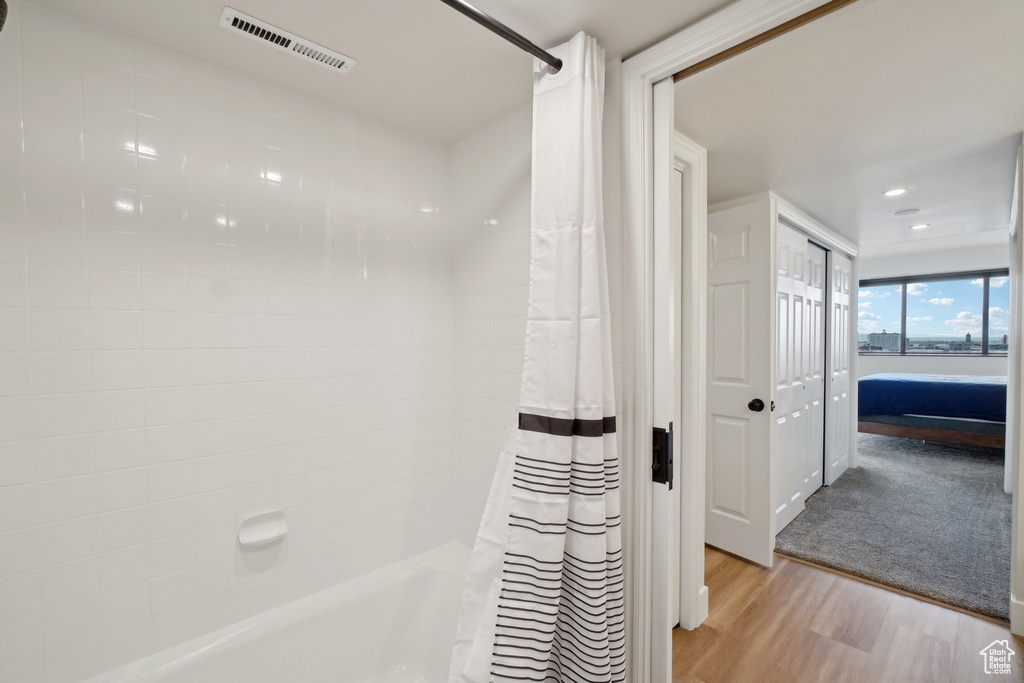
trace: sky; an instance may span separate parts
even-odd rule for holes
[[[908,284],[907,293],[907,336],[911,339],[919,337],[961,337],[969,333],[980,342],[982,331],[983,288],[981,279]],[[861,288],[859,294],[858,333],[863,334],[883,331],[900,332],[901,285],[879,287]],[[990,293],[990,334],[995,342],[1008,331],[1009,290],[1008,278],[991,278]]]

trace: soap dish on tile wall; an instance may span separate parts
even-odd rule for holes
[[[243,521],[240,527],[238,536],[240,544],[244,547],[258,547],[272,544],[287,536],[287,525],[283,511],[273,511],[251,517]]]

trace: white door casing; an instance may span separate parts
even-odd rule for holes
[[[652,362],[653,366],[652,387],[653,402],[651,413],[654,428],[668,429],[675,415],[676,398],[674,324],[677,295],[672,257],[674,240],[672,218],[674,213],[672,183],[674,178],[671,144],[674,102],[672,81],[668,79],[655,85],[654,143],[656,151],[653,171],[656,198],[654,222],[652,275],[654,325]],[[678,494],[666,484],[654,482],[649,468],[645,475],[650,492],[652,513],[651,589],[660,597],[651,604],[651,680],[667,680],[671,675],[672,662],[671,631],[677,622],[677,602],[672,600],[679,571],[678,555],[673,556],[673,548],[678,547],[671,534],[678,528],[672,519],[672,511],[677,509]]]
[[[706,542],[762,565],[771,567],[774,544],[770,450],[772,412],[771,362],[774,356],[772,333],[772,292],[774,200],[768,194],[756,200],[708,214],[707,421]],[[749,406],[756,398],[764,405],[758,413]]]
[[[673,375],[676,388],[676,487],[679,493],[679,531],[677,560],[679,568],[679,625],[686,629],[696,629],[708,616],[708,587],[704,584],[706,407],[706,337],[704,331],[707,308],[707,207],[707,151],[676,131],[673,136],[674,171],[683,182],[673,186],[681,191],[680,201],[673,200],[673,205],[681,214],[672,220],[680,239],[671,247],[678,258],[675,281],[678,301],[674,317],[676,370]]]
[[[1010,287],[1009,365],[1012,370],[1008,387],[1006,469],[1012,476],[1012,483],[1003,485],[1013,491],[1012,506],[1010,619],[1011,633],[1024,636],[1024,539],[1020,538],[1019,530],[1024,522],[1024,507],[1019,492],[1024,491],[1024,471],[1021,466],[1021,454],[1024,449],[1024,402],[1020,378],[1024,353],[1024,321],[1021,316],[1024,312],[1024,241],[1024,144],[1018,146],[1010,221],[1009,241],[1010,251],[1009,265]]]
[[[825,417],[828,429],[824,483],[831,486],[852,464],[851,452],[855,441],[855,428],[852,359],[852,322],[851,291],[853,287],[852,260],[835,250],[828,254],[828,263],[830,275],[828,286],[828,303],[830,314],[830,326],[828,364],[829,383]]]
[[[704,582],[703,546],[704,542],[704,343],[682,345],[681,340],[692,333],[690,317],[705,310],[706,287],[683,287],[683,278],[696,277],[703,279],[706,268],[706,151],[672,129],[673,86],[670,79],[656,88],[657,114],[654,122],[661,151],[656,157],[654,170],[659,196],[668,197],[655,216],[653,285],[656,323],[654,363],[655,367],[653,416],[657,427],[674,426],[673,444],[676,460],[672,490],[664,484],[651,484],[654,519],[652,557],[652,589],[662,598],[652,605],[651,668],[656,677],[671,671],[671,630],[676,624],[692,630],[704,622],[708,611],[708,592]],[[679,456],[700,452],[700,458]]]

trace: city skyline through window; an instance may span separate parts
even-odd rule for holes
[[[863,353],[948,354],[1004,354],[1007,348],[1009,297],[1009,278],[1002,272],[977,275],[923,277],[918,280],[906,278],[901,282],[891,280],[876,284],[866,281],[858,290],[858,351]],[[985,306],[986,295],[988,299],[987,312]]]

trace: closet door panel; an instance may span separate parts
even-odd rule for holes
[[[807,369],[804,380],[804,408],[807,414],[808,434],[803,450],[805,457],[802,469],[802,496],[804,501],[823,484],[826,418],[825,412],[826,396],[825,320],[824,315],[825,284],[827,268],[825,251],[816,245],[808,244],[808,274],[806,294],[808,317],[807,333],[808,358]]]
[[[808,242],[805,235],[781,223],[777,227],[776,272],[776,374],[774,419],[776,476],[774,483],[775,533],[779,532],[803,510],[806,455],[806,446],[810,433],[810,425],[805,400],[809,362],[810,330],[807,308]]]
[[[828,426],[828,438],[826,444],[826,463],[824,475],[824,484],[832,484],[849,466],[853,424],[851,384],[851,347],[850,343],[851,319],[852,263],[849,258],[832,251],[829,255],[829,267],[830,281],[828,286],[831,321],[829,358],[830,362],[826,419]]]

